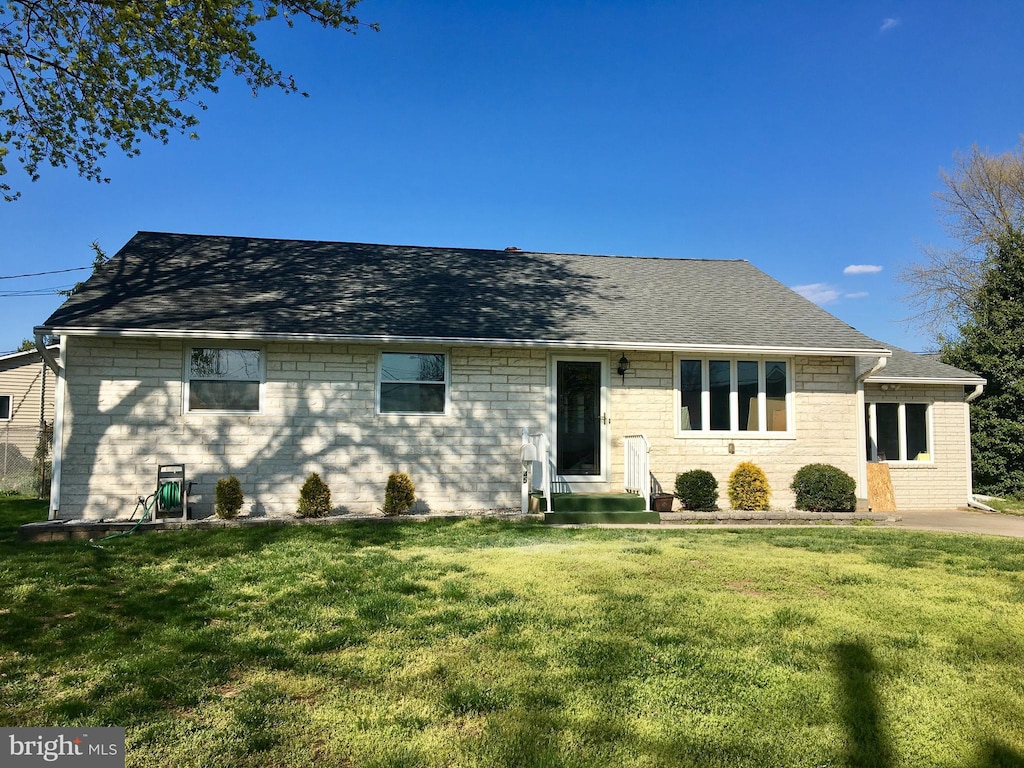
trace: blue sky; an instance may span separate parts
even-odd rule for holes
[[[899,321],[913,311],[901,302],[895,273],[927,243],[944,243],[931,193],[938,187],[938,169],[975,143],[996,153],[1014,149],[1024,128],[1023,4],[1008,2],[774,2],[770,3],[448,2],[363,0],[359,14],[383,27],[354,37],[298,23],[292,31],[273,23],[260,29],[260,49],[277,67],[294,76],[310,98],[266,92],[254,99],[241,83],[226,80],[200,116],[199,142],[176,136],[167,147],[147,142],[136,159],[111,154],[104,166],[111,184],[82,181],[71,170],[46,168],[33,184],[13,164],[7,179],[25,193],[19,202],[0,205],[0,276],[89,265],[93,239],[111,255],[138,230],[565,252],[748,260],[780,281],[809,295],[840,318],[877,339],[916,350],[930,347],[928,335]],[[12,297],[3,293],[65,286],[87,272],[0,282],[0,350],[13,348],[61,302],[57,296]]]

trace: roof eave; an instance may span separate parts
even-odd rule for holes
[[[950,385],[961,385],[965,386],[988,383],[986,379],[979,377],[962,378],[952,377],[922,377],[904,376],[900,377],[890,376],[888,377],[872,377],[867,379],[865,383],[880,384],[927,384]]]
[[[101,327],[75,327],[39,326],[34,331],[66,336],[139,338],[144,339],[196,339],[232,341],[256,341],[394,344],[511,347],[533,347],[559,349],[600,349],[721,354],[730,353],[749,353],[761,355],[855,356],[890,356],[892,351],[883,347],[823,347],[648,343],[608,340],[512,339],[458,337],[434,337],[341,334],[163,329],[140,329]]]

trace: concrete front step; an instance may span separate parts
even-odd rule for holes
[[[646,500],[636,494],[620,493],[552,493],[552,510],[546,509],[546,499],[535,493],[531,499],[531,512],[550,513],[606,513],[645,512]]]

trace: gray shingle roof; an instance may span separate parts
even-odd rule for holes
[[[619,257],[208,236],[139,232],[42,326],[70,333],[113,329],[138,332],[224,333],[347,337],[432,338],[449,340],[542,341],[555,343],[676,348],[725,345],[744,348],[878,350],[885,348],[744,261]]]
[[[970,384],[985,383],[985,379],[975,374],[941,362],[933,356],[914,353],[889,344],[892,354],[885,367],[877,374],[866,380],[870,382],[881,382],[895,380],[913,379],[939,381],[954,380],[962,380],[965,385]],[[859,373],[863,373],[871,367],[872,361],[861,360]]]

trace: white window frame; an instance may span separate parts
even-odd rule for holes
[[[794,361],[786,356],[704,356],[677,354],[674,358],[673,368],[674,396],[674,428],[676,437],[689,439],[727,437],[731,439],[795,439],[794,396]],[[701,395],[701,405],[702,423],[699,429],[683,430],[681,422],[682,395],[681,390],[680,363],[685,360],[700,361],[702,382]],[[784,362],[786,366],[786,431],[767,431],[767,422],[765,362]],[[756,362],[758,366],[758,410],[759,422],[757,430],[739,430],[739,400],[737,366],[738,362]],[[730,430],[710,430],[711,416],[711,396],[708,364],[713,361],[728,362],[730,367],[730,391],[729,396]]]
[[[14,401],[13,395],[9,394],[0,394],[0,400],[6,398],[8,403],[7,416],[0,416],[0,422],[4,422],[12,420],[14,415],[13,409]]]
[[[375,413],[379,416],[407,416],[411,415],[423,417],[443,417],[448,415],[450,411],[451,383],[451,355],[449,350],[443,349],[415,347],[417,348],[391,348],[379,350],[377,358],[375,389]],[[381,411],[381,390],[383,382],[383,358],[385,354],[428,355],[444,355],[444,382],[429,382],[418,380],[401,381],[391,380],[387,383],[429,384],[444,384],[444,410],[439,412],[417,411]]]
[[[935,464],[935,448],[933,432],[933,402],[920,400],[899,401],[883,399],[869,401],[865,403],[868,410],[867,419],[868,443],[871,453],[869,461],[878,462],[878,458],[876,406],[880,404],[897,405],[897,425],[900,457],[896,459],[886,457],[884,463],[905,466],[926,466]],[[926,407],[925,413],[926,435],[929,459],[921,461],[907,458],[906,405],[922,405]]]
[[[182,378],[183,382],[182,408],[184,414],[221,414],[242,415],[263,414],[264,404],[266,377],[266,354],[265,347],[261,345],[240,343],[226,343],[215,341],[205,343],[198,343],[185,347]],[[257,410],[245,409],[190,409],[191,362],[192,352],[196,349],[229,349],[254,351],[258,353],[259,401]]]

